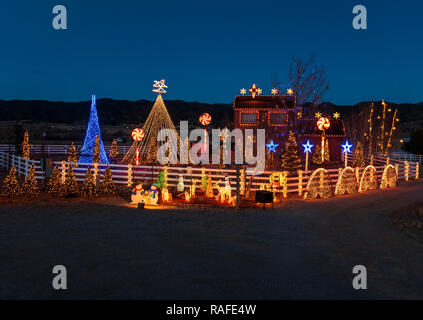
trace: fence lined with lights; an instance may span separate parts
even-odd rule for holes
[[[364,173],[368,173],[369,169],[373,172],[377,182],[377,189],[382,186],[382,178],[388,166],[395,170],[397,177],[399,181],[406,181],[419,178],[419,163],[386,158],[377,156],[374,160],[374,166],[359,168],[320,169],[313,171],[300,171],[294,176],[283,177],[283,172],[267,171],[257,176],[248,176],[241,169],[240,182],[241,195],[262,189],[270,190],[276,193],[280,193],[285,197],[289,194],[296,194],[302,197],[311,187],[310,177],[315,178],[317,171],[323,170],[320,175],[325,175],[335,196],[342,179],[349,183],[357,184],[358,191],[366,191],[361,188]],[[88,165],[102,180],[106,166],[110,166],[114,183],[118,185],[131,186],[137,179],[146,184],[155,183],[160,173],[164,170],[164,166],[140,166],[121,164],[109,164],[111,165],[71,163],[63,161],[59,161],[52,164],[59,166],[60,170],[64,173],[70,165],[78,165],[74,170],[77,181],[83,181]],[[200,185],[202,173],[210,174],[213,186],[220,181],[222,184],[227,176],[234,190],[237,183],[236,170],[230,169],[211,169],[199,167],[186,167],[170,166],[168,170],[168,187],[176,187],[179,175],[183,176],[184,182],[187,187],[193,184]],[[4,152],[0,152],[0,167],[8,169],[12,166],[16,167],[19,176],[28,176],[30,165],[35,164],[37,179],[44,181],[45,174],[40,165],[40,161],[24,159]],[[275,189],[271,186],[274,181],[281,182],[280,187]],[[350,163],[353,155],[348,155]]]
[[[62,155],[68,155],[70,145],[53,145],[47,144],[43,145],[37,144],[31,144],[30,149],[31,155],[42,155],[47,156]],[[0,152],[16,153],[16,149],[15,145],[4,144],[0,144]],[[131,146],[118,146],[119,154],[123,155],[127,153],[130,147]],[[109,154],[111,146],[105,146],[104,147],[107,154]],[[78,151],[82,149],[82,145],[74,145]]]
[[[44,181],[45,177],[45,173],[40,164],[40,161],[27,159],[4,152],[0,152],[0,167],[3,168],[8,169],[14,166],[16,170],[18,177],[21,176],[27,177],[30,168],[32,164],[35,164],[35,175],[37,180]]]

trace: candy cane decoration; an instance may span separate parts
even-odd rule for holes
[[[204,113],[199,117],[199,121],[204,127],[205,125],[204,132],[204,150],[207,151],[207,129],[206,127],[210,124],[212,119],[209,113]]]
[[[141,141],[144,137],[145,134],[143,130],[138,128],[135,128],[132,132],[132,136],[133,140],[137,142]],[[136,165],[139,165],[139,146],[137,146],[136,153]]]
[[[317,122],[317,126],[320,131],[323,131],[322,136],[321,147],[321,151],[322,163],[324,162],[325,144],[325,130],[329,129],[330,125],[330,122],[328,118],[321,117]]]

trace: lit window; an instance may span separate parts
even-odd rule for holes
[[[257,114],[255,113],[249,113],[243,112],[241,115],[241,123],[244,124],[255,124],[257,121]]]
[[[286,122],[286,114],[284,113],[270,113],[270,115],[269,120],[270,124],[285,124]]]

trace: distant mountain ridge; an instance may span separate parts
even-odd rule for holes
[[[90,101],[74,102],[55,102],[39,100],[0,100],[0,121],[20,121],[77,124],[85,124],[89,117]],[[97,106],[98,114],[101,125],[115,125],[143,123],[146,119],[155,101],[141,100],[133,101],[104,98],[97,100]],[[178,125],[180,120],[187,120],[194,124],[198,124],[198,117],[206,111],[212,115],[212,126],[220,127],[229,126],[233,119],[232,104],[218,103],[213,104],[197,102],[187,102],[180,100],[165,100],[166,106],[175,124]],[[393,108],[398,108],[401,121],[401,128],[407,132],[423,126],[423,102],[415,104],[406,103],[402,104],[389,104]],[[343,105],[336,105],[325,101],[316,109],[328,115],[338,110],[345,119],[354,111],[368,107],[369,102],[362,102],[353,106]]]

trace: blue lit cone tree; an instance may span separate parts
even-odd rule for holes
[[[79,163],[92,163],[93,159],[96,141],[98,135],[98,142],[100,149],[100,162],[103,164],[109,164],[109,163],[104,147],[101,137],[101,135],[96,106],[96,99],[95,95],[92,95],[92,99],[91,106],[90,116],[89,120],[83,147],[82,146],[81,154],[79,158]]]

